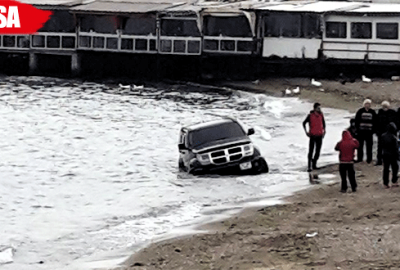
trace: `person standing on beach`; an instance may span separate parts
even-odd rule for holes
[[[393,109],[390,109],[390,103],[387,101],[383,101],[381,105],[382,105],[382,108],[378,110],[377,118],[376,133],[378,138],[377,157],[377,161],[375,165],[378,166],[378,165],[382,165],[382,146],[381,137],[387,130],[388,125],[393,122],[394,123],[398,126],[397,114],[396,113]]]
[[[341,192],[347,192],[347,175],[353,192],[356,192],[357,185],[355,177],[354,162],[354,157],[355,151],[359,146],[359,142],[354,138],[353,138],[348,130],[344,130],[342,134],[342,140],[336,144],[335,149],[337,151],[339,151],[339,161],[340,159],[339,170],[342,182],[341,187]]]
[[[367,163],[371,163],[372,161],[373,133],[374,135],[375,129],[376,113],[371,107],[371,103],[372,103],[370,99],[366,99],[363,103],[363,108],[359,109],[356,114],[355,121],[358,133],[359,148],[357,154],[357,162],[362,162],[363,158],[364,142],[366,143]]]
[[[308,114],[306,118],[303,122],[303,127],[309,139],[308,165],[308,172],[312,172],[312,169],[317,169],[317,162],[319,158],[320,152],[322,145],[322,140],[326,133],[326,128],[325,123],[324,116],[321,110],[321,106],[319,103],[315,103],[313,107],[314,109]],[[309,130],[308,132],[306,126],[307,122],[309,125]],[[313,157],[314,148],[315,148],[315,153]]]
[[[399,167],[398,165],[399,153],[397,133],[397,129],[396,125],[392,121],[387,128],[387,132],[382,135],[381,140],[382,149],[383,167],[383,182],[384,188],[389,188],[389,172],[390,166],[392,171],[392,187],[397,187],[399,186],[397,182],[398,176],[397,177]]]

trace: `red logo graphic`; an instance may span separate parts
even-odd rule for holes
[[[0,0],[0,34],[32,34],[36,33],[49,20],[52,13],[51,11],[46,11],[35,8],[34,6],[22,3],[12,0]]]

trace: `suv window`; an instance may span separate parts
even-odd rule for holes
[[[238,123],[225,123],[220,125],[193,131],[189,134],[189,144],[191,147],[195,147],[211,142],[228,138],[232,138],[245,136],[246,134],[242,128]]]

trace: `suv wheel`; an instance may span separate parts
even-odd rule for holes
[[[184,165],[183,160],[180,158],[178,162],[178,167],[180,172],[185,172],[186,170],[186,169]]]
[[[202,169],[200,163],[197,161],[193,162],[191,162],[191,165],[190,163],[188,171],[190,174],[197,175],[201,174],[203,170]]]
[[[269,172],[269,168],[267,163],[264,158],[259,158],[258,160],[254,162],[254,172],[257,173],[267,173]]]

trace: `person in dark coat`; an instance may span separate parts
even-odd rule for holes
[[[309,138],[308,167],[308,172],[312,171],[312,169],[317,169],[317,162],[319,158],[320,152],[322,145],[322,140],[326,133],[326,128],[325,123],[324,116],[321,110],[321,105],[318,103],[314,103],[314,110],[310,111],[306,118],[303,122],[303,127],[306,133]],[[309,131],[307,131],[306,126],[307,122],[309,125]],[[313,154],[315,146],[315,153],[313,157]]]
[[[353,138],[348,130],[344,130],[342,134],[342,140],[336,144],[335,150],[340,151],[339,158],[340,161],[339,170],[342,182],[341,188],[341,192],[347,192],[347,175],[353,192],[356,192],[357,185],[355,177],[354,162],[354,157],[355,151],[359,146],[359,142],[354,138]]]
[[[392,187],[398,186],[398,178],[397,176],[399,167],[398,165],[399,153],[397,133],[397,128],[394,123],[390,123],[387,128],[387,132],[384,133],[381,138],[382,149],[383,167],[383,184],[385,188],[389,188],[389,172],[390,166],[392,171]]]
[[[394,123],[398,126],[398,121],[396,112],[392,109],[390,109],[390,103],[387,101],[383,101],[382,104],[382,108],[378,110],[376,125],[376,133],[378,138],[377,157],[377,161],[375,165],[382,165],[382,152],[381,137],[383,133],[385,133],[389,123],[393,122]]]
[[[357,139],[357,128],[355,124],[355,120],[356,119],[352,118],[350,120],[350,125],[347,130],[348,131],[349,131],[352,137],[356,139]]]
[[[357,152],[357,162],[363,162],[364,141],[366,145],[367,159],[367,163],[371,163],[372,161],[373,134],[375,133],[376,112],[371,108],[371,99],[366,99],[363,104],[364,107],[358,110],[356,114],[355,121],[356,126],[358,133],[358,140],[360,145]]]

